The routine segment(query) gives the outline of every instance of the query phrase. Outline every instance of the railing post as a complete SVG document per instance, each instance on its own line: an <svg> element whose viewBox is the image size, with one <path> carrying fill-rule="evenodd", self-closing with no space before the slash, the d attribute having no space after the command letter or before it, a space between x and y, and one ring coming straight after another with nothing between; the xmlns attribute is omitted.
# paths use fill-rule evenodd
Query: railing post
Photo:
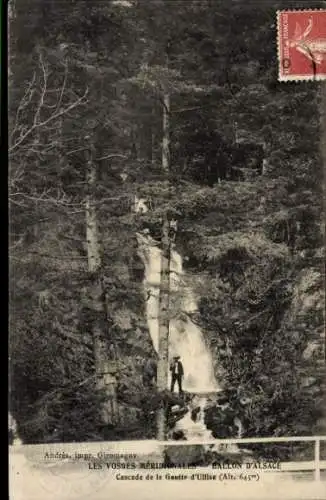
<svg viewBox="0 0 326 500"><path fill-rule="evenodd" d="M316 481L320 481L320 441L321 440L317 439L315 441L315 463L314 478Z"/></svg>

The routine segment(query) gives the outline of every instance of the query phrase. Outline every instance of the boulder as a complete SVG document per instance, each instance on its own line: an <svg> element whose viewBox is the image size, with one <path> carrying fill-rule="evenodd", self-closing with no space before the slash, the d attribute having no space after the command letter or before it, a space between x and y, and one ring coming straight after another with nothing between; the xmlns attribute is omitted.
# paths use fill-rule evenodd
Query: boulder
<svg viewBox="0 0 326 500"><path fill-rule="evenodd" d="M182 430L172 431L172 436L171 436L173 440L184 440L185 438L184 432Z"/></svg>

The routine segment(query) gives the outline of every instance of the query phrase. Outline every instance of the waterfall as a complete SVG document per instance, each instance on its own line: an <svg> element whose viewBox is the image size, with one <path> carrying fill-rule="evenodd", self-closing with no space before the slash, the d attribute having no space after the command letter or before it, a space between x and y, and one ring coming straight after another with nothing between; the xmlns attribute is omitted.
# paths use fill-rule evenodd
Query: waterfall
<svg viewBox="0 0 326 500"><path fill-rule="evenodd" d="M203 334L199 327L193 323L187 314L195 312L197 307L194 295L189 287L185 285L182 258L172 247L170 269L170 280L171 302L175 296L173 292L178 292L176 299L178 303L179 314L171 318L169 334L169 361L176 355L180 355L184 370L183 387L185 391L196 394L196 404L199 411L195 421L191 418L190 411L176 424L176 429L181 430L187 440L212 439L211 433L204 424L204 410L207 399L207 393L218 392L220 389L215 378L212 358L204 339ZM161 251L153 238L148 234L137 233L139 255L145 265L144 288L146 300L146 310L147 322L154 348L158 351L158 340L159 326L158 322L161 258ZM138 200L138 211L147 211L146 205ZM168 386L170 385L170 373L169 375Z"/></svg>
<svg viewBox="0 0 326 500"><path fill-rule="evenodd" d="M183 386L185 391L198 394L199 393L205 394L219 390L214 374L212 359L200 328L192 322L186 314L196 312L196 303L192 292L184 283L183 279L182 258L176 251L172 249L170 270L171 274L171 294L173 298L173 292L180 292L176 299L180 302L179 307L184 314L170 320L169 344L169 355L171 360L175 354L180 356L184 367L184 379ZM158 350L158 323L161 252L156 243L150 236L138 234L139 253L145 266L145 276L144 280L145 292L147 298L146 305L147 321L154 348Z"/></svg>
<svg viewBox="0 0 326 500"><path fill-rule="evenodd" d="M177 301L177 314L170 319L169 338L169 362L176 355L180 356L184 369L183 389L195 395L190 405L196 410L196 418L192 418L191 407L184 417L177 422L175 430L181 430L188 441L203 441L212 439L212 434L206 427L204 421L206 404L210 394L219 392L221 390L215 378L213 363L210 351L205 342L203 334L199 327L190 319L189 314L197 311L197 303L193 292L186 283L182 263L182 258L172 244L170 268L170 285L172 308L173 310L173 302ZM146 303L146 315L148 327L154 348L158 352L158 341L159 325L158 321L161 261L161 251L157 243L147 230L137 234L138 248L138 253L145 267L144 280L144 291ZM140 213L144 213L148 211L145 200L135 197L134 211ZM227 445L226 447L229 453L238 453L237 445ZM238 438L242 433L242 424L238 418L235 422L238 429ZM221 447L217 444L209 449L219 451ZM169 373L168 388L171 381Z"/></svg>

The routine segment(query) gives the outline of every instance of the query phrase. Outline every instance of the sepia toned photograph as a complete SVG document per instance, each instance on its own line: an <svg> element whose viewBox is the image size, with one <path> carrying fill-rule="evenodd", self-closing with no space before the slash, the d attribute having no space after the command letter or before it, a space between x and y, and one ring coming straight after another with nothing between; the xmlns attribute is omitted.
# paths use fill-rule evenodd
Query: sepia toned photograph
<svg viewBox="0 0 326 500"><path fill-rule="evenodd" d="M254 498L286 498L286 487L302 488L303 498L322 499L326 489L325 230L324 181L326 158L326 8L324 1L223 0L10 0L7 7L8 29L9 289L9 404L8 427L11 496L17 500L55 499L160 498Z"/></svg>

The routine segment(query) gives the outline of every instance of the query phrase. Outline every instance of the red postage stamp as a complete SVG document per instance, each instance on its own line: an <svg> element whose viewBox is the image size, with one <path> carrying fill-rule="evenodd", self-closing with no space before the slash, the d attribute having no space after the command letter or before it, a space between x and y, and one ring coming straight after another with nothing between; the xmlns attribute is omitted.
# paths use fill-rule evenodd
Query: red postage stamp
<svg viewBox="0 0 326 500"><path fill-rule="evenodd" d="M277 12L278 44L279 81L322 80L326 80L326 10L299 10L295 11L286 10Z"/></svg>

